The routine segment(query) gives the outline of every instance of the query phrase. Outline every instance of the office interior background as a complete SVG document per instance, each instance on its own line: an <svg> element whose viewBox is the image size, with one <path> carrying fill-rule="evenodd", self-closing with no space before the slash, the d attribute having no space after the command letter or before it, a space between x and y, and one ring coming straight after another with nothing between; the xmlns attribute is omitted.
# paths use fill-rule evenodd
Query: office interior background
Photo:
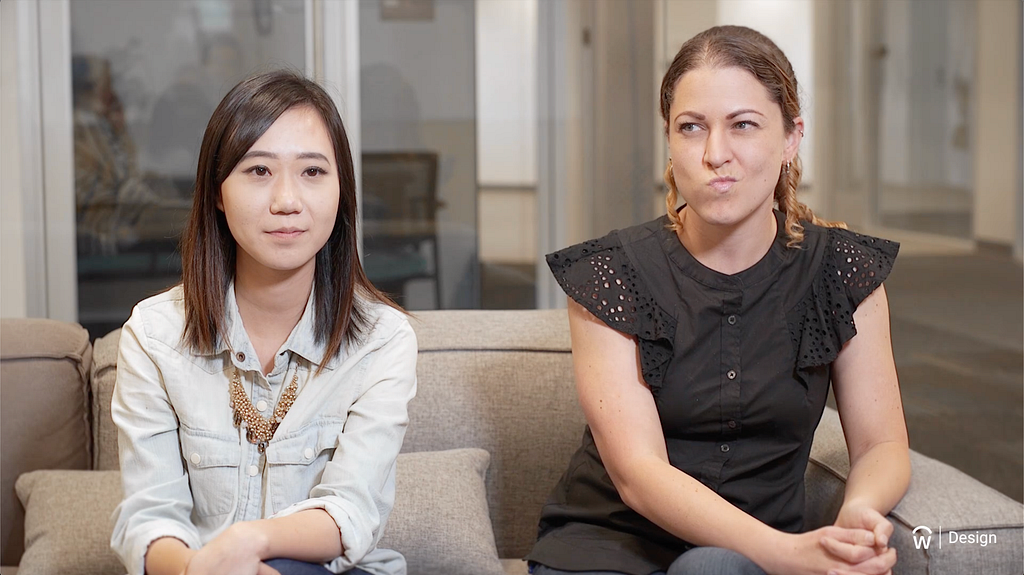
<svg viewBox="0 0 1024 575"><path fill-rule="evenodd" d="M229 88L251 72L283 67L301 71L328 86L346 122L358 170L363 261L370 278L412 310L464 308L510 309L564 306L564 297L546 270L544 253L661 215L666 148L656 107L660 79L682 42L716 23L750 25L774 39L791 59L801 84L807 128L801 151L805 169L800 198L822 216L845 221L856 230L902 241L902 253L888 282L893 338L912 447L964 470L1020 502L1024 497L1024 430L1022 208L1022 3L1018 0L305 0L8 0L0 4L1 174L0 317L49 317L83 323L94 339L121 325L137 301L177 283L181 269L176 243L190 204L199 144L210 113Z"/></svg>

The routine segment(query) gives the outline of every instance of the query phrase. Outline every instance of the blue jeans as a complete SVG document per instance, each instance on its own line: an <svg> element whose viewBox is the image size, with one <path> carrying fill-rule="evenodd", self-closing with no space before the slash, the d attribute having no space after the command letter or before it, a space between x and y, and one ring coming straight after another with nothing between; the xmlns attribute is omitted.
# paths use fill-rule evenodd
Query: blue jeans
<svg viewBox="0 0 1024 575"><path fill-rule="evenodd" d="M335 575L321 564L315 564L289 559L273 559L265 562L268 566L272 567L281 573L281 575ZM344 575L369 575L368 573L358 568L354 568L344 573Z"/></svg>
<svg viewBox="0 0 1024 575"><path fill-rule="evenodd" d="M727 549L714 547L697 547L680 555L670 566L666 572L659 572L652 575L765 575L764 571L753 562L741 554ZM614 575L614 572L603 571L577 572L560 571L538 564L532 570L533 575Z"/></svg>

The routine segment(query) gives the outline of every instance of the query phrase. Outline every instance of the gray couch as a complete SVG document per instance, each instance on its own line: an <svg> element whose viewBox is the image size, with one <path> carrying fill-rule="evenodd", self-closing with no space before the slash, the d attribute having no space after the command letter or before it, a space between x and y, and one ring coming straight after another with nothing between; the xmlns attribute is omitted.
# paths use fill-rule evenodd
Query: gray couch
<svg viewBox="0 0 1024 575"><path fill-rule="evenodd" d="M419 394L411 405L411 422L398 466L398 497L384 542L406 554L412 574L461 571L452 562L467 564L461 572L526 573L522 558L534 540L539 510L581 438L584 422L572 382L570 343L564 311L447 311L417 313L413 321L419 340ZM110 532L110 512L120 496L117 473L116 434L109 417L110 395L114 380L118 331L96 341L93 348L81 327L45 320L3 320L0 324L2 459L2 565L22 565L21 573L121 573L105 544ZM896 574L1021 574L1024 561L1024 506L940 462L912 452L913 478L909 493L891 515L896 527L892 542L900 554ZM837 513L849 464L837 413L827 409L816 435L806 479L809 527L827 524ZM915 547L911 530L923 525L934 531L928 549ZM72 471L20 474L39 469ZM59 561L73 556L70 571ZM3 575L13 574L18 568L2 567ZM958 542L950 544L949 531L955 531Z"/></svg>

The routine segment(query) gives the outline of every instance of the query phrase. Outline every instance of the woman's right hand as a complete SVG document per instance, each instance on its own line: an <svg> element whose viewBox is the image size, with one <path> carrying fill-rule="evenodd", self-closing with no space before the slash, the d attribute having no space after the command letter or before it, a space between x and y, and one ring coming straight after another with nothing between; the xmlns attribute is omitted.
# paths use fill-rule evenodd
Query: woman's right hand
<svg viewBox="0 0 1024 575"><path fill-rule="evenodd" d="M833 526L827 526L809 532L798 534L779 533L779 539L771 544L769 552L762 561L762 568L771 575L888 575L896 561L896 553L893 548L881 550L875 546L875 535L870 531L862 529L851 529Z"/></svg>
<svg viewBox="0 0 1024 575"><path fill-rule="evenodd" d="M182 575L275 575L277 571L261 562L261 552L267 545L261 532L249 522L239 522L230 526L191 557Z"/></svg>

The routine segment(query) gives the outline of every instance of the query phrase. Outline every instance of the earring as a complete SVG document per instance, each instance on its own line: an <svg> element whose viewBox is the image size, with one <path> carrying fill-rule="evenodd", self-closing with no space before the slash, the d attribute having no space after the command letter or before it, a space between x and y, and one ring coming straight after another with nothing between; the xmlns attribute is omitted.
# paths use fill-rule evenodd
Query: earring
<svg viewBox="0 0 1024 575"><path fill-rule="evenodd" d="M784 173L788 174L790 171L792 163L791 161L787 161L784 165L783 169Z"/></svg>

